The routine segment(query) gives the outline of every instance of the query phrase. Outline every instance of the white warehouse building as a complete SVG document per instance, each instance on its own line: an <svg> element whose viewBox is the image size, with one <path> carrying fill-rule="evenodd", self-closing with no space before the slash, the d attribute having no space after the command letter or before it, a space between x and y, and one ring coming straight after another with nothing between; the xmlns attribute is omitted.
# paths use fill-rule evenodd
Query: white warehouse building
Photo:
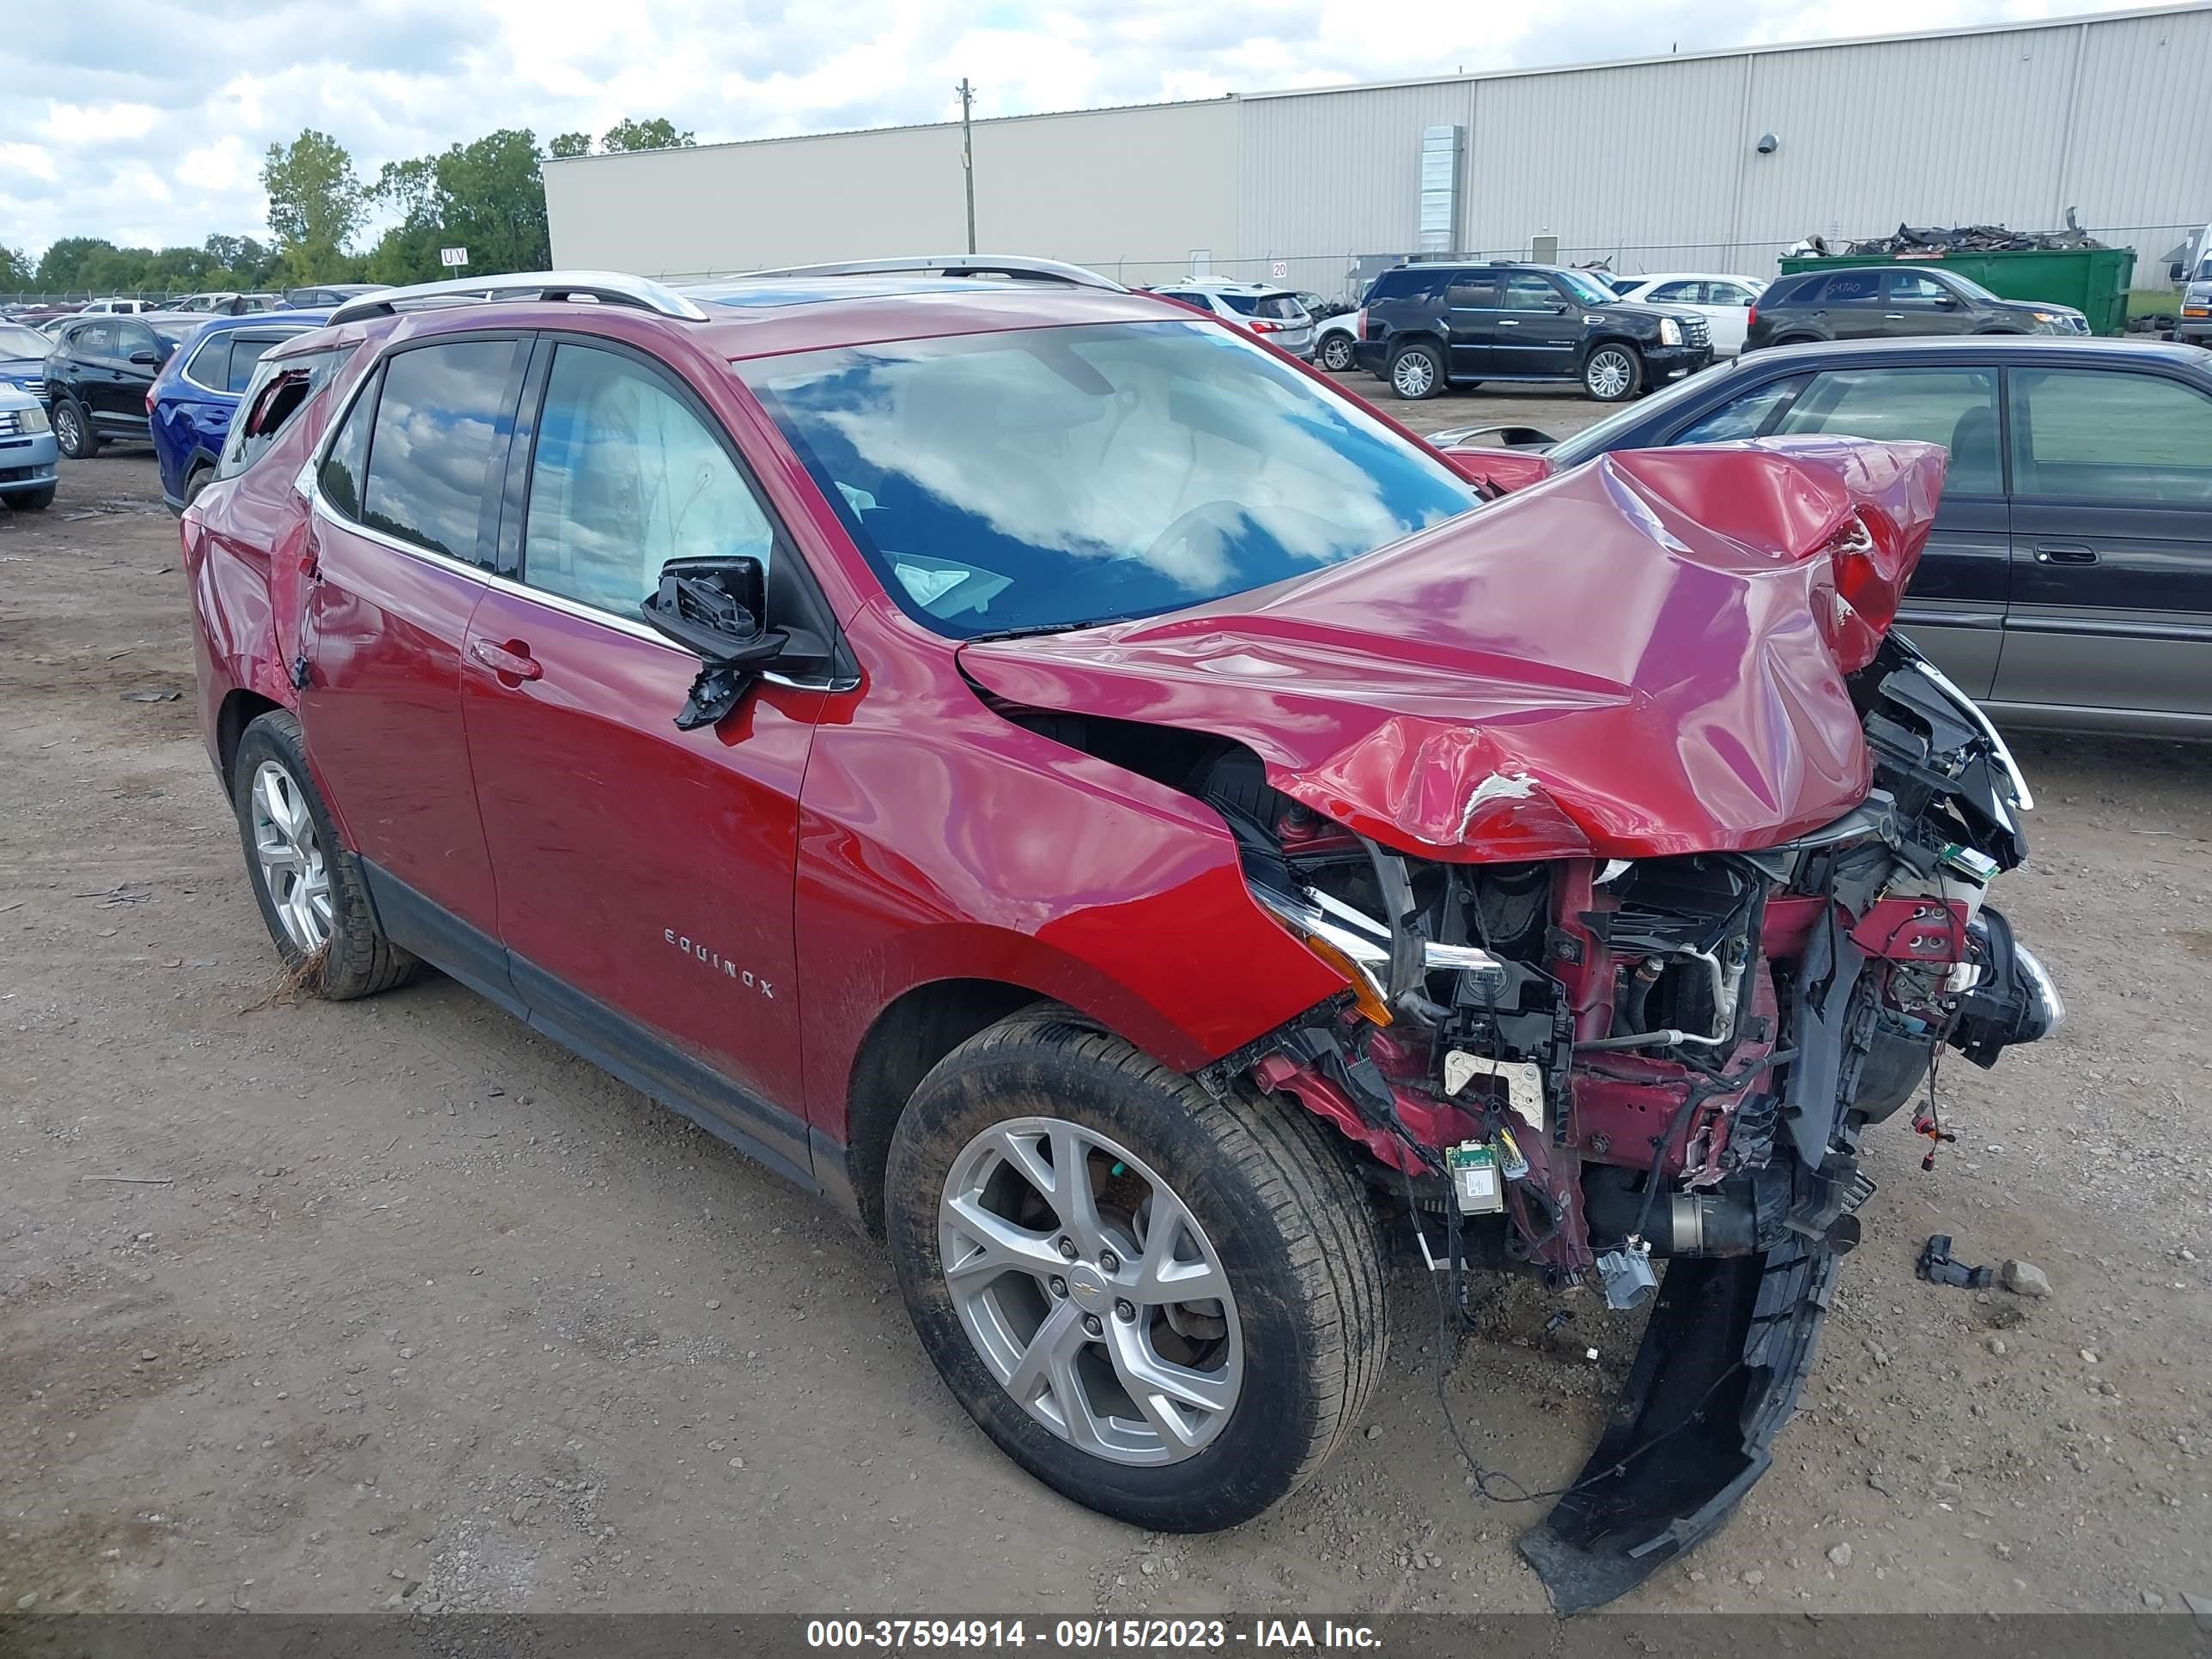
<svg viewBox="0 0 2212 1659"><path fill-rule="evenodd" d="M1196 273L1272 281L1334 296L1353 292L1354 273L1421 251L1526 258L1610 263L1614 270L1711 270L1771 276L1781 250L1804 237L1875 237L1905 223L2057 229L2069 208L2105 241L2136 247L2138 286L2161 284L2166 252L2212 216L2212 3L1833 43L1773 45L1638 60L980 120L973 124L975 247L1073 260L1135 285ZM819 261L959 252L969 246L959 122L550 161L544 168L554 263L684 279Z"/></svg>

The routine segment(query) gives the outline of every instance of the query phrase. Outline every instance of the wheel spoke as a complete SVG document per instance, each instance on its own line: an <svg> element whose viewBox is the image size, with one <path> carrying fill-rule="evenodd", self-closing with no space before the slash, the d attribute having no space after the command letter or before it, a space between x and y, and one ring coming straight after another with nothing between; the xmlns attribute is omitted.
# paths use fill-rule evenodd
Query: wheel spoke
<svg viewBox="0 0 2212 1659"><path fill-rule="evenodd" d="M1225 1273L1203 1255L1194 1260L1178 1259L1176 1253L1184 1234L1188 1213L1172 1195L1155 1188L1149 1226L1134 1284L1128 1288L1129 1298L1143 1305L1226 1299L1231 1295Z"/></svg>
<svg viewBox="0 0 2212 1659"><path fill-rule="evenodd" d="M296 871L301 866L302 860L297 849L287 841L270 836L257 837L257 857L265 872L273 877L276 872Z"/></svg>
<svg viewBox="0 0 2212 1659"><path fill-rule="evenodd" d="M964 1193L947 1196L940 1208L940 1223L973 1249L955 1260L948 1249L944 1264L945 1277L957 1287L981 1283L1010 1270L1024 1272L1044 1280L1065 1266L1055 1249L1053 1235L1024 1229L985 1208L976 1194Z"/></svg>
<svg viewBox="0 0 2212 1659"><path fill-rule="evenodd" d="M1019 1403L1030 1407L1048 1388L1057 1389L1063 1369L1072 1376L1072 1354L1086 1339L1079 1310L1069 1301L1056 1303L1029 1342L1007 1377L1006 1386Z"/></svg>
<svg viewBox="0 0 2212 1659"><path fill-rule="evenodd" d="M1194 1447L1206 1432L1206 1419L1226 1411L1235 1402L1239 1380L1232 1370L1206 1373L1166 1361L1153 1352L1142 1325L1115 1321L1109 1324L1106 1349L1123 1388L1161 1436L1182 1448Z"/></svg>
<svg viewBox="0 0 2212 1659"><path fill-rule="evenodd" d="M1063 1122L1055 1124L1050 1136L1056 1188L1051 1196L1060 1219L1082 1255L1094 1257L1110 1243L1105 1234L1091 1182L1088 1160L1089 1145L1073 1125Z"/></svg>

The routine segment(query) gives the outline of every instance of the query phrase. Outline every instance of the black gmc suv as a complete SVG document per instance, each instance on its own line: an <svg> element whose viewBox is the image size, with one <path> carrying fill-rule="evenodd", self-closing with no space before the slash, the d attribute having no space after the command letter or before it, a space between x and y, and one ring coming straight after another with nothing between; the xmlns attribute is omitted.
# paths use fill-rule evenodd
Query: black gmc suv
<svg viewBox="0 0 2212 1659"><path fill-rule="evenodd" d="M1484 381L1579 382L1592 398L1613 403L1707 367L1713 360L1707 323L1693 311L1621 301L1583 272L1566 268L1497 262L1473 264L1423 262L1396 266L1378 275L1368 291L1355 331L1354 358L1360 367L1384 379L1401 398L1425 398L1450 386L1466 391Z"/></svg>

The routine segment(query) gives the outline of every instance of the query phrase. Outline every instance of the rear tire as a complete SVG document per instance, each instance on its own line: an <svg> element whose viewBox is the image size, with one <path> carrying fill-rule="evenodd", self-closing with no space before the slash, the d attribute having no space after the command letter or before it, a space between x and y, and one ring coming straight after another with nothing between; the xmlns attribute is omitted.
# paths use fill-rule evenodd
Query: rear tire
<svg viewBox="0 0 2212 1659"><path fill-rule="evenodd" d="M1261 1513L1312 1476L1356 1423L1382 1369L1388 1328L1383 1249L1372 1204L1319 1124L1298 1106L1241 1091L1219 1100L1068 1010L1015 1015L969 1040L926 1077L895 1129L886 1171L885 1210L891 1260L921 1341L962 1407L1012 1460L1068 1498L1138 1527L1191 1533L1234 1526ZM1170 1284L1221 1286L1226 1297L1174 1301L1158 1293L1157 1262L1171 1258ZM1057 1171L1063 1160L1084 1178L1063 1189Z"/></svg>
<svg viewBox="0 0 2212 1659"><path fill-rule="evenodd" d="M397 987L415 975L419 960L386 938L377 923L358 863L343 845L307 764L300 726L290 712L276 709L254 720L241 734L233 764L233 796L250 879L265 923L289 968L299 973L315 959L301 981L318 994L333 1000L354 1000Z"/></svg>
<svg viewBox="0 0 2212 1659"><path fill-rule="evenodd" d="M1443 389L1446 371L1442 354L1435 346L1419 341L1398 347L1390 358L1387 379L1394 395L1402 399L1419 400L1434 397Z"/></svg>
<svg viewBox="0 0 2212 1659"><path fill-rule="evenodd" d="M53 423L58 447L65 459L88 459L96 456L102 444L82 404L74 398L65 395L58 400L54 409Z"/></svg>
<svg viewBox="0 0 2212 1659"><path fill-rule="evenodd" d="M189 508L213 480L214 471L213 466L203 465L193 470L187 477L183 492L183 504Z"/></svg>
<svg viewBox="0 0 2212 1659"><path fill-rule="evenodd" d="M1348 336L1340 331L1328 335L1322 342L1319 354L1321 368L1334 372L1346 372L1353 366L1354 357L1352 341Z"/></svg>

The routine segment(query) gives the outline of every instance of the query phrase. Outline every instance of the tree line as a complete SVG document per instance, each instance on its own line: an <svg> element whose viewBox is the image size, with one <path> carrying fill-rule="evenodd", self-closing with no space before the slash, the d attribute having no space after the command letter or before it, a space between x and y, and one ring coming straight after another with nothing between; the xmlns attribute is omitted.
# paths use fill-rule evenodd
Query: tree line
<svg viewBox="0 0 2212 1659"><path fill-rule="evenodd" d="M502 129L436 154L384 163L374 180L363 180L345 146L329 134L307 128L289 143L270 145L262 171L271 242L245 235L210 234L199 247L119 247L104 238L60 238L33 261L22 251L0 246L0 292L256 291L331 282L415 283L451 275L439 264L441 246L465 246L471 274L543 269L551 262L541 165L545 159L592 154L595 140L582 131L556 135L542 150L530 129ZM696 135L656 118L620 120L596 140L603 154L693 146ZM368 226L392 220L371 245L357 245Z"/></svg>

